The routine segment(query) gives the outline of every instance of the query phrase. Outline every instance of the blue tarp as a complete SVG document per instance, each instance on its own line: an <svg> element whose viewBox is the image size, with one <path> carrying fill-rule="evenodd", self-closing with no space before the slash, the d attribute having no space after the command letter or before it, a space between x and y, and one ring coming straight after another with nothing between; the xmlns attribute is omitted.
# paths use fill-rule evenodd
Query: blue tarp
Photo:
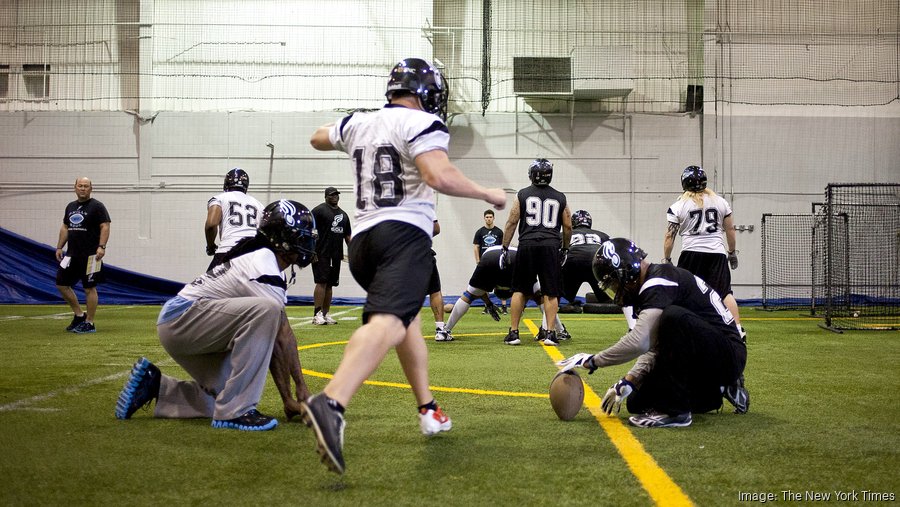
<svg viewBox="0 0 900 507"><path fill-rule="evenodd" d="M55 278L58 266L55 256L55 248L31 240L1 228L0 230L0 304L56 304L65 303L55 286ZM105 280L98 292L100 304L161 304L181 290L183 283L144 275L112 266L104 263ZM84 301L84 294L80 284L74 289L80 300Z"/></svg>

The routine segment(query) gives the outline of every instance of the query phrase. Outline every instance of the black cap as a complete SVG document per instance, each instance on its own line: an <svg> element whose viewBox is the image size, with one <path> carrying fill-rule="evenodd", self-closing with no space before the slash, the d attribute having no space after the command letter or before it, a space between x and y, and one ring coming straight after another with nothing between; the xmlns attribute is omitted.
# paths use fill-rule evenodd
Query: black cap
<svg viewBox="0 0 900 507"><path fill-rule="evenodd" d="M327 197L334 194L340 194L340 192L334 187L327 187L325 190L324 195Z"/></svg>

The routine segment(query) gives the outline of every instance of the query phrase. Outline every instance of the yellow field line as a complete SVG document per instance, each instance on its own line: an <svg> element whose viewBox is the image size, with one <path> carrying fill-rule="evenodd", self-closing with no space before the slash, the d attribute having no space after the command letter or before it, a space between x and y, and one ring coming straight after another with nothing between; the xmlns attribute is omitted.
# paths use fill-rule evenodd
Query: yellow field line
<svg viewBox="0 0 900 507"><path fill-rule="evenodd" d="M601 410L601 399L588 385L584 383L585 395L584 404L599 423L632 472L655 503L661 506L684 506L693 505L692 501L655 461L651 455L645 451L641 444L623 423L619 417L608 416ZM554 362L565 359L556 346L543 346L544 350ZM523 321L534 336L538 334L538 327L528 318Z"/></svg>

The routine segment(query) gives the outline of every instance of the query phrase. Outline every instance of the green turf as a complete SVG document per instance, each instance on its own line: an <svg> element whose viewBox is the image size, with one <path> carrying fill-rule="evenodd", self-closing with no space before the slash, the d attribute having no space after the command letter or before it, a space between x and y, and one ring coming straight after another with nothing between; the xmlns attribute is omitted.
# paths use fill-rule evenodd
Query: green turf
<svg viewBox="0 0 900 507"><path fill-rule="evenodd" d="M239 504L370 505L647 505L653 503L593 416L583 409L572 423L557 421L547 399L436 391L437 399L454 421L453 431L428 439L419 434L412 392L403 388L364 385L348 409L345 452L347 472L342 481L319 463L312 432L296 420L261 434L212 429L208 420L155 420L143 409L129 421L115 420L112 408L133 360L145 354L166 373L183 378L185 373L162 351L155 334L156 307L101 307L97 317L98 334L76 335L62 331L71 317L62 306L0 306L0 505L235 505ZM739 492L775 493L782 504L782 490L801 492L874 491L900 494L900 401L900 335L896 332L850 332L835 335L817 327L817 321L743 309L750 342L747 382L752 398L751 413L741 416L729 413L696 415L690 429L630 429L646 450L692 501L699 505L739 505ZM439 387L545 394L556 368L542 347L527 339L520 348L502 345L507 323L497 323L473 309L454 331L457 342L434 343L430 311L423 310L433 385ZM621 317L599 315L563 315L574 341L562 344L561 353L594 352L615 341L625 327ZM359 309L334 308L331 313L354 318L328 327L308 325L311 308L290 307L300 345L345 341L358 325ZM339 362L342 344L300 350L302 366L312 372L331 373ZM582 376L599 396L628 369L626 365ZM395 356L390 355L371 380L405 383ZM280 402L270 380L259 408L266 413L281 414ZM327 379L307 375L312 391L320 391Z"/></svg>

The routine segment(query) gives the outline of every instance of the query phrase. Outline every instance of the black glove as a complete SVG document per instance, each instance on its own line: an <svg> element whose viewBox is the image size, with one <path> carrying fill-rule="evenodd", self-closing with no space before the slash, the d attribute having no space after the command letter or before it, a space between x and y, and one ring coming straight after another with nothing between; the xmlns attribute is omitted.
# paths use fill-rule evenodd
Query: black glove
<svg viewBox="0 0 900 507"><path fill-rule="evenodd" d="M508 249L507 247L502 247L502 249L499 261L500 268L503 270L507 269L510 265L510 259Z"/></svg>
<svg viewBox="0 0 900 507"><path fill-rule="evenodd" d="M218 247L215 245L207 245L206 248L206 254L209 256L214 256Z"/></svg>
<svg viewBox="0 0 900 507"><path fill-rule="evenodd" d="M559 254L560 252L560 267L565 266L567 259L569 250L566 248L561 248Z"/></svg>
<svg viewBox="0 0 900 507"><path fill-rule="evenodd" d="M731 270L736 270L738 266L738 262L737 251L732 251L727 254L728 260Z"/></svg>

